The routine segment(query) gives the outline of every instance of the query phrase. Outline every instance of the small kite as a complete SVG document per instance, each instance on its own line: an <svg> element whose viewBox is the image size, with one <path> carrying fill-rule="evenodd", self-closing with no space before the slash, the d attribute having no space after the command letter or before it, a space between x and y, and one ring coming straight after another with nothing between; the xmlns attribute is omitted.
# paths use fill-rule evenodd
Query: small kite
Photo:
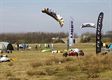
<svg viewBox="0 0 112 80"><path fill-rule="evenodd" d="M95 24L93 23L83 23L81 27L83 28L88 27L95 28Z"/></svg>
<svg viewBox="0 0 112 80"><path fill-rule="evenodd" d="M42 13L46 13L48 15L52 17L57 21L58 21L61 27L64 25L64 21L62 17L58 14L56 14L56 12L48 8L44 8L42 11Z"/></svg>

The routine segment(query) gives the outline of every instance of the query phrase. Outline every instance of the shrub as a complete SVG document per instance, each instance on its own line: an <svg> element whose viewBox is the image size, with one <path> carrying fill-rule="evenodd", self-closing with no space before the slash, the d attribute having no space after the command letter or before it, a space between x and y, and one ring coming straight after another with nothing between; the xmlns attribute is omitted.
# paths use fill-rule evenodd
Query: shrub
<svg viewBox="0 0 112 80"><path fill-rule="evenodd" d="M30 71L32 70L28 71L27 70L27 75L31 76L40 75L45 75L48 74L44 71L40 70L36 71Z"/></svg>
<svg viewBox="0 0 112 80"><path fill-rule="evenodd" d="M15 65L11 62L7 65L11 66Z"/></svg>
<svg viewBox="0 0 112 80"><path fill-rule="evenodd" d="M86 59L83 59L83 64L80 65L80 67L82 71L83 72L87 74L88 76L88 78L95 78L99 77L98 73L104 72L104 71L112 69L111 67L112 65L111 66L112 61L110 56L109 55L105 56L98 55L96 56L90 55L92 56L88 56L84 58Z"/></svg>
<svg viewBox="0 0 112 80"><path fill-rule="evenodd" d="M66 65L65 68L66 70L72 72L76 70L76 67L73 65Z"/></svg>
<svg viewBox="0 0 112 80"><path fill-rule="evenodd" d="M49 65L56 64L60 62L60 59L56 57L52 57L50 58L45 61L45 65Z"/></svg>
<svg viewBox="0 0 112 80"><path fill-rule="evenodd" d="M31 65L34 69L35 68L43 65L42 62L32 62Z"/></svg>
<svg viewBox="0 0 112 80"><path fill-rule="evenodd" d="M9 71L7 71L6 76L6 77L10 77L14 75Z"/></svg>
<svg viewBox="0 0 112 80"><path fill-rule="evenodd" d="M52 75L56 74L59 69L56 67L46 67L45 70L48 75Z"/></svg>
<svg viewBox="0 0 112 80"><path fill-rule="evenodd" d="M9 77L11 78L8 78L8 80L22 80L19 78L13 77Z"/></svg>

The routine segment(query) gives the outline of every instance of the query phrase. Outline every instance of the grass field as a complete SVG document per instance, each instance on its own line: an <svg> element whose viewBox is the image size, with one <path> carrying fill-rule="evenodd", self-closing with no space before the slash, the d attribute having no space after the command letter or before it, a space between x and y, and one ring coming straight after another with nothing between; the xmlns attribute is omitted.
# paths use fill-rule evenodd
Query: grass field
<svg viewBox="0 0 112 80"><path fill-rule="evenodd" d="M12 51L14 52L10 54L6 54L11 58L13 58L13 61L9 62L0 63L0 80L112 80L112 55L111 53L107 55L95 55L95 44L91 43L81 44L81 43L79 44L75 44L74 47L79 48L83 50L85 54L85 56L81 57L66 57L66 58L61 55L64 53L58 53L54 55L50 52L47 52L43 53L39 51L34 49L30 50L20 51ZM63 50L66 49L66 45L64 44L55 44L54 47L59 50ZM34 47L33 44L32 47Z"/></svg>

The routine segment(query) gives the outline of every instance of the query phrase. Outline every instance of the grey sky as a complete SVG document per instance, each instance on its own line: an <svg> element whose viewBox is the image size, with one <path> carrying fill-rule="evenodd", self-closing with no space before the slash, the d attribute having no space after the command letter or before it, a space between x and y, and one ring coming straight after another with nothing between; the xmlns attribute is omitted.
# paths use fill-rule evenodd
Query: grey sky
<svg viewBox="0 0 112 80"><path fill-rule="evenodd" d="M87 22L91 22L96 24L99 13L102 11L104 12L103 30L103 32L105 32L111 30L112 30L112 0L0 0L0 33L13 32L38 32L36 31L45 32L68 32L69 26L70 26L70 22L71 18L69 17L73 17L74 19L75 33L80 34L87 31L92 32L90 31L95 32L96 30L92 28L89 28L81 29L81 24ZM41 10L46 7L50 8L54 10L61 15L64 19L65 23L63 27L61 28L57 22L52 18L47 15L42 13Z"/></svg>

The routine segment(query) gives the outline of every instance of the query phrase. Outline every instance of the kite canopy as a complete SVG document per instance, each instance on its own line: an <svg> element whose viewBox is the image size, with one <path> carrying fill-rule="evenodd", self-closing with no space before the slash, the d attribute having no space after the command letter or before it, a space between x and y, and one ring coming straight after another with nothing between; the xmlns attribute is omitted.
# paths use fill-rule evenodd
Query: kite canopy
<svg viewBox="0 0 112 80"><path fill-rule="evenodd" d="M83 23L82 26L82 28L88 27L93 28L95 28L95 24L93 23Z"/></svg>
<svg viewBox="0 0 112 80"><path fill-rule="evenodd" d="M52 17L57 21L58 21L58 22L62 28L63 24L64 26L64 21L62 17L58 14L56 14L56 12L48 8L44 8L42 11L42 13L46 13L48 15Z"/></svg>

